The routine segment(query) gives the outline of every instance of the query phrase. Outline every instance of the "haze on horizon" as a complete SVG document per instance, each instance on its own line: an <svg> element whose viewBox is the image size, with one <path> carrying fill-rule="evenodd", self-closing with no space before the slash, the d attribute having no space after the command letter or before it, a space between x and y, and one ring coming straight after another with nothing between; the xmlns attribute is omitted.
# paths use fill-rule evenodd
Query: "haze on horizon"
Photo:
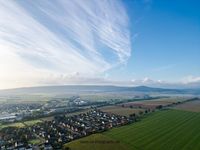
<svg viewBox="0 0 200 150"><path fill-rule="evenodd" d="M105 0L101 1L97 0L51 0L47 1L35 0L9 0L11 1L0 0L0 89L34 86L78 84L115 85L129 86L144 85L162 87L200 87L200 12L199 8L200 4L199 0L180 0L168 1L146 0Z"/></svg>

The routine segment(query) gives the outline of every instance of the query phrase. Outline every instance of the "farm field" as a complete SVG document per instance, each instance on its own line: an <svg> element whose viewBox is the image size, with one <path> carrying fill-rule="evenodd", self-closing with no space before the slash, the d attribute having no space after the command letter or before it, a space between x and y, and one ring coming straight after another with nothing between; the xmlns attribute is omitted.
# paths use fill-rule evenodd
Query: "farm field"
<svg viewBox="0 0 200 150"><path fill-rule="evenodd" d="M154 109L158 106L160 105L165 106L166 106L173 103L180 102L187 100L187 98L179 97L173 97L171 98L165 98L150 100L137 101L133 102L129 102L124 104L125 107L129 107L131 106L135 108L139 108L137 107L141 108L150 109Z"/></svg>
<svg viewBox="0 0 200 150"><path fill-rule="evenodd" d="M37 120L33 120L22 122L27 126L31 126L38 123L43 122L42 120L36 119Z"/></svg>
<svg viewBox="0 0 200 150"><path fill-rule="evenodd" d="M199 126L200 122L200 113L183 111L177 110L163 110L150 114L139 122L113 129L109 131L102 133L103 137L102 139L108 138L114 140L120 141L120 143L128 147L125 148L132 150L173 150L171 149L177 150L181 149L182 150L186 150L190 149L195 150L200 150L200 130ZM90 146L86 148L81 145L83 144L78 144L78 140L65 145L70 147L72 150L76 150L77 148L81 148L82 150L86 150L91 149L96 150L100 149L98 145L94 146L95 145L87 145ZM92 136L88 136L86 140L93 140ZM102 146L107 146L106 144ZM84 138L80 140L84 140Z"/></svg>
<svg viewBox="0 0 200 150"><path fill-rule="evenodd" d="M93 134L93 135L74 141L70 142L70 143L65 145L65 148L70 147L71 149L72 150L103 150L129 150L126 146L118 141L108 137L102 134Z"/></svg>
<svg viewBox="0 0 200 150"><path fill-rule="evenodd" d="M180 110L191 111L196 112L200 112L200 100L194 100L196 101L185 102L187 103L180 104L173 108Z"/></svg>
<svg viewBox="0 0 200 150"><path fill-rule="evenodd" d="M3 125L5 124L0 124L0 130L6 127L16 127L21 128L26 126L22 123L20 122L18 123L13 123L7 124Z"/></svg>
<svg viewBox="0 0 200 150"><path fill-rule="evenodd" d="M136 108L138 109L134 108L125 107L117 106L106 106L98 109L100 109L100 110L104 112L111 113L118 115L125 116L129 116L131 114L136 113L134 114L139 114L140 111L144 111L144 109L142 109Z"/></svg>
<svg viewBox="0 0 200 150"><path fill-rule="evenodd" d="M0 124L0 130L7 127L15 127L22 128L27 126L31 126L37 123L41 122L43 121L38 119L36 120L32 120L23 122L19 122L6 124Z"/></svg>
<svg viewBox="0 0 200 150"><path fill-rule="evenodd" d="M50 117L46 117L40 118L40 120L45 121L52 121L54 118L54 116L48 116Z"/></svg>

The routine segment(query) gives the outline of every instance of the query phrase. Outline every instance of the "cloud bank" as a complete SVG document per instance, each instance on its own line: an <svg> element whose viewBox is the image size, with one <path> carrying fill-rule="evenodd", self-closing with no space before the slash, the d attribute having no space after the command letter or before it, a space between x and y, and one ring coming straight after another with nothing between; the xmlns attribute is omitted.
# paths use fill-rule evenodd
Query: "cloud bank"
<svg viewBox="0 0 200 150"><path fill-rule="evenodd" d="M125 8L121 2L122 1L108 0L54 0L50 0L46 1L36 0L17 1L11 0L10 1L0 0L0 84L0 88L8 88L24 86L30 86L48 84L57 84L59 80L66 82L61 84L67 84L72 82L72 76L76 76L73 79L88 77L94 77L118 65L126 63L130 56L131 52L131 48L129 26L129 20Z"/></svg>
<svg viewBox="0 0 200 150"><path fill-rule="evenodd" d="M188 76L186 77L181 78L183 79L178 80L175 82L166 81L162 80L155 80L147 77L143 79L132 79L131 82L128 82L127 85L136 86L142 86L140 85L147 86L163 88L174 88L172 89L176 88L180 89L195 88L200 88L200 77L196 76L197 77L193 76Z"/></svg>

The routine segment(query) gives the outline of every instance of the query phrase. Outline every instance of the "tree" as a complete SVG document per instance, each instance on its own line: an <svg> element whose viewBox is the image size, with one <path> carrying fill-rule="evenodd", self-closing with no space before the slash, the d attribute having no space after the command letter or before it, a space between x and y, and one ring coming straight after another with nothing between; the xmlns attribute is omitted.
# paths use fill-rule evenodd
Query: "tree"
<svg viewBox="0 0 200 150"><path fill-rule="evenodd" d="M136 114L135 113L131 114L128 116L132 118L136 117Z"/></svg>
<svg viewBox="0 0 200 150"><path fill-rule="evenodd" d="M143 115L143 111L139 111L139 115Z"/></svg>
<svg viewBox="0 0 200 150"><path fill-rule="evenodd" d="M156 106L157 109L162 109L163 106L161 105Z"/></svg>

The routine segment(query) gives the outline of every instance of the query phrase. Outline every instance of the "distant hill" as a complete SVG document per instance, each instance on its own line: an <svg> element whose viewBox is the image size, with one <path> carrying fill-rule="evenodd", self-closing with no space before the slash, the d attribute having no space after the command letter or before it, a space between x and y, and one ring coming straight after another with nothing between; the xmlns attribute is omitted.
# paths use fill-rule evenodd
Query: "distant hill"
<svg viewBox="0 0 200 150"><path fill-rule="evenodd" d="M26 94L65 94L74 93L78 94L85 93L85 94L90 93L121 93L119 92L125 93L127 92L128 93L132 92L137 93L147 93L145 94L152 93L171 94L196 94L194 95L200 94L200 89L172 89L156 88L144 86L130 87L110 86L104 85L106 86L90 85L64 85L62 86L47 86L33 87L19 88L3 90L0 90L0 95Z"/></svg>

